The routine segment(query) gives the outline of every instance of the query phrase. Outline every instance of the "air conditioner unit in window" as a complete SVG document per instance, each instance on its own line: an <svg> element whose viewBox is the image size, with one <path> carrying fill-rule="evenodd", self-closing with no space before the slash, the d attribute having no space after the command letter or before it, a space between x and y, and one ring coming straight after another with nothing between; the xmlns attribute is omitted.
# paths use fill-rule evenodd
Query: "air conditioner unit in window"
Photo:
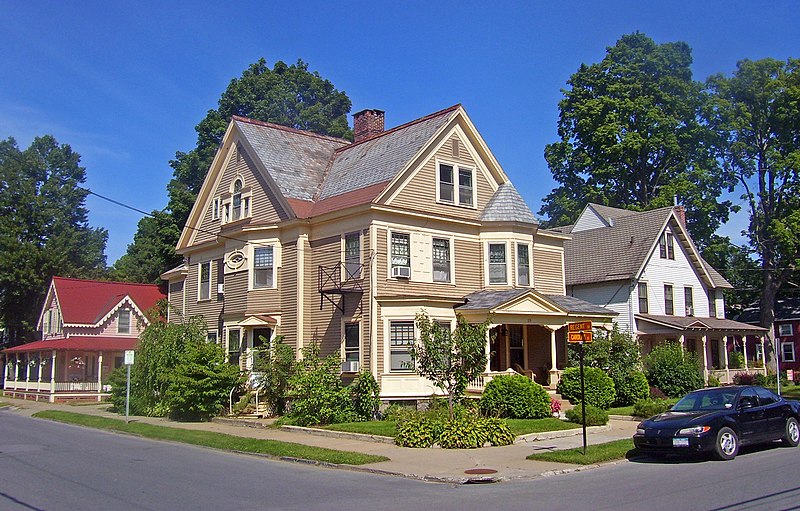
<svg viewBox="0 0 800 511"><path fill-rule="evenodd" d="M358 361L345 361L343 362L342 363L342 372L358 372L360 368L359 363Z"/></svg>
<svg viewBox="0 0 800 511"><path fill-rule="evenodd" d="M224 284L221 284L221 283L217 285L217 293L220 294L224 294Z"/></svg>
<svg viewBox="0 0 800 511"><path fill-rule="evenodd" d="M406 279L410 278L410 267L404 266L396 266L392 268L392 277L399 278L406 278Z"/></svg>
<svg viewBox="0 0 800 511"><path fill-rule="evenodd" d="M693 307L689 306L688 308L687 306L685 310L687 318L688 317L690 317L694 316L694 311Z"/></svg>

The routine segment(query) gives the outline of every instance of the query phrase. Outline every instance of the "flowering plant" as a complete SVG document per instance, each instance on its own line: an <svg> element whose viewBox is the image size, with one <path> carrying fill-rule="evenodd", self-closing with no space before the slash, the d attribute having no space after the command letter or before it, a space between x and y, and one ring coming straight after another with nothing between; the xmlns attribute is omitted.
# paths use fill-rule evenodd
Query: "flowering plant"
<svg viewBox="0 0 800 511"><path fill-rule="evenodd" d="M561 404L559 400L551 396L550 400L550 404L551 412L553 415L558 416L561 409Z"/></svg>

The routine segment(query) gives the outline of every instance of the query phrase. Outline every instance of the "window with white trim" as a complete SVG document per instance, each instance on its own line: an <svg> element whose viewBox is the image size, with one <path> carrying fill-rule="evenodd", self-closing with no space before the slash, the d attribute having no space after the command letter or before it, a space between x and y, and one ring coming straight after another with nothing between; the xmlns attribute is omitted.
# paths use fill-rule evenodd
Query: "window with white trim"
<svg viewBox="0 0 800 511"><path fill-rule="evenodd" d="M716 318L717 316L716 298L714 290L709 290L709 317Z"/></svg>
<svg viewBox="0 0 800 511"><path fill-rule="evenodd" d="M274 253L272 245L267 247L260 247L254 248L253 267L253 289L268 288L274 288Z"/></svg>
<svg viewBox="0 0 800 511"><path fill-rule="evenodd" d="M220 217L220 199L219 197L215 197L212 201L211 214L211 219L214 220L218 220Z"/></svg>
<svg viewBox="0 0 800 511"><path fill-rule="evenodd" d="M665 232L659 240L660 258L673 260L675 259L674 246L674 235L670 232Z"/></svg>
<svg viewBox="0 0 800 511"><path fill-rule="evenodd" d="M355 232L345 234L344 239L344 257L345 275L343 275L343 280L351 279L353 278L357 279L361 277L361 237L359 232Z"/></svg>
<svg viewBox="0 0 800 511"><path fill-rule="evenodd" d="M433 282L451 282L451 269L450 258L451 254L450 247L450 240L442 238L432 238L432 260Z"/></svg>
<svg viewBox="0 0 800 511"><path fill-rule="evenodd" d="M128 309L120 309L118 313L117 333L124 334L130 334L131 315L131 311Z"/></svg>
<svg viewBox="0 0 800 511"><path fill-rule="evenodd" d="M414 321L391 321L389 337L390 341L390 370L393 372L413 372L412 359L409 349L414 343Z"/></svg>
<svg viewBox="0 0 800 511"><path fill-rule="evenodd" d="M51 323L52 309L48 309L43 316L42 325L42 329L43 333L47 334L51 334Z"/></svg>
<svg viewBox="0 0 800 511"><path fill-rule="evenodd" d="M521 243L517 243L517 286L530 287L530 252L528 244Z"/></svg>
<svg viewBox="0 0 800 511"><path fill-rule="evenodd" d="M228 329L228 340L227 344L228 358L229 363L233 365L239 365L241 345L241 330L238 328Z"/></svg>
<svg viewBox="0 0 800 511"><path fill-rule="evenodd" d="M693 298L693 288L688 286L684 288L685 313L685 316L690 317L695 315L694 309Z"/></svg>
<svg viewBox="0 0 800 511"><path fill-rule="evenodd" d="M234 221L239 220L242 216L242 193L243 183L241 179L236 179L233 186L232 207L232 216L231 220Z"/></svg>
<svg viewBox="0 0 800 511"><path fill-rule="evenodd" d="M447 163L440 163L438 166L438 202L471 207L474 205L474 169L467 167L463 167Z"/></svg>
<svg viewBox="0 0 800 511"><path fill-rule="evenodd" d="M674 315L674 303L673 286L665 283L664 288L665 312L666 315Z"/></svg>
<svg viewBox="0 0 800 511"><path fill-rule="evenodd" d="M206 300L210 299L211 279L211 261L203 262L198 265L199 280L198 293L198 300Z"/></svg>
<svg viewBox="0 0 800 511"><path fill-rule="evenodd" d="M639 314L647 314L649 309L648 296L648 287L646 282L638 282L638 294Z"/></svg>
<svg viewBox="0 0 800 511"><path fill-rule="evenodd" d="M218 340L218 332L215 330L211 331L207 331L206 339L207 343L212 344L217 344Z"/></svg>
<svg viewBox="0 0 800 511"><path fill-rule="evenodd" d="M356 372L359 370L360 354L360 323L356 322L347 322L344 326L343 359L343 372Z"/></svg>
<svg viewBox="0 0 800 511"><path fill-rule="evenodd" d="M488 243L489 275L489 284L507 284L507 268L506 247L506 243Z"/></svg>
<svg viewBox="0 0 800 511"><path fill-rule="evenodd" d="M796 362L795 355L795 346L793 342L781 342L782 362Z"/></svg>
<svg viewBox="0 0 800 511"><path fill-rule="evenodd" d="M788 337L793 335L793 331L792 324L790 323L787 323L783 324L779 324L778 327L778 335L782 337Z"/></svg>
<svg viewBox="0 0 800 511"><path fill-rule="evenodd" d="M397 272L396 268L406 268L410 276L411 257L410 256L410 235L407 233L391 232L391 263L392 273L394 276Z"/></svg>

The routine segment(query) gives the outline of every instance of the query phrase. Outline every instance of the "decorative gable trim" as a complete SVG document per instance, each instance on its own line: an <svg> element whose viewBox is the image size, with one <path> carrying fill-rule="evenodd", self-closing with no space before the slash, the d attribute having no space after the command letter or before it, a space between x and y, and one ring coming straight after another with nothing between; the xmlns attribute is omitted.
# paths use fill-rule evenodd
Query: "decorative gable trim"
<svg viewBox="0 0 800 511"><path fill-rule="evenodd" d="M43 321L45 312L49 310L49 306L50 302L54 299L56 303L56 308L58 309L59 315L62 319L63 324L63 316L58 296L57 290L54 283L52 279L43 305L38 318L37 323L37 330L41 331L43 327Z"/></svg>
<svg viewBox="0 0 800 511"><path fill-rule="evenodd" d="M144 313L130 297L128 294L103 315L96 320L95 323L90 324L76 323L64 323L64 327L77 328L97 328L103 325L107 321L122 307L127 304L137 316L141 317L147 326L149 323Z"/></svg>

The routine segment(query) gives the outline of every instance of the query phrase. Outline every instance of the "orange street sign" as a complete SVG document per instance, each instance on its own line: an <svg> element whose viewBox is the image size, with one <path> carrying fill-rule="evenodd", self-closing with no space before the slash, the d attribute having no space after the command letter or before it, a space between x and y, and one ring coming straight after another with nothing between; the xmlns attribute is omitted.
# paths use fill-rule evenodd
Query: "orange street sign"
<svg viewBox="0 0 800 511"><path fill-rule="evenodd" d="M568 323L569 332L581 332L586 331L591 332L592 328L592 324L591 321L584 321L582 322Z"/></svg>
<svg viewBox="0 0 800 511"><path fill-rule="evenodd" d="M584 342L589 343L587 342L592 342L592 332L568 332L568 342L577 343Z"/></svg>

